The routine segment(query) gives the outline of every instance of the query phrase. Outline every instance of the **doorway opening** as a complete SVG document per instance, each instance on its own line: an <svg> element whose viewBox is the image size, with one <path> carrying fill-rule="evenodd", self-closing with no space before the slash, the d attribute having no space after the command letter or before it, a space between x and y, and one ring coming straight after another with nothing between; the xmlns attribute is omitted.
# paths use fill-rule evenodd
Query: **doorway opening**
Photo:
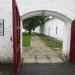
<svg viewBox="0 0 75 75"><path fill-rule="evenodd" d="M51 20L50 19L51 22L55 20L56 22L56 20L60 20L64 23L61 24L64 24L61 28L63 27L64 31L63 32L63 40L64 41L60 42L61 49L62 49L61 53L57 50L60 48L57 47L52 50L56 50L57 52L60 56L58 57L62 56L60 57L63 59L62 57L65 56L66 56L67 59L69 59L69 55L70 51L69 52L70 48L69 50L70 46L70 35L71 21L70 19L63 15L53 11L41 10L37 10L39 11L33 11L22 16L22 22L23 22L23 20L37 16L46 16L50 18ZM38 32L44 34L40 36L38 33L38 35L40 38L43 37L45 38L42 40L46 40L47 43L48 38L50 40L51 39L56 41L57 40L57 42L60 41L56 39L54 38L52 37L54 36L50 37L49 36L49 35L52 28L50 30L50 28L49 26L47 30L45 30L47 26L45 28L45 25L41 25L43 26L38 27L40 31L39 32L36 28L35 31L32 32ZM55 28L52 24L51 26L53 26L55 29L55 34L58 35L59 31L58 33L58 29L62 30L59 28L57 27L61 27L56 24L54 25L56 25ZM36 55L39 53L35 51L36 52L33 51L29 51L31 52L31 55ZM21 51L21 55L25 56L24 55L23 53L24 53L22 48ZM38 57L34 56L35 59L40 58L41 58L38 54ZM36 36L34 37L31 36L32 40L34 40L33 38L37 39L35 38L38 38ZM27 61L31 60L31 62L35 61L34 58L33 60L29 59L27 59ZM45 61L47 64L47 60L42 60L41 62ZM26 61L23 57L23 61L25 61L26 63ZM34 42L34 46L36 44L35 41ZM21 36L23 39L22 35L22 31L21 34ZM46 24L49 22L44 23ZM24 23L22 23L21 27L23 24ZM58 24L60 24L59 21ZM48 55L47 58L49 58ZM59 61L61 60L59 59L58 59ZM22 26L21 29L23 28ZM54 60L56 59L51 59ZM22 43L22 41L20 42ZM22 46L22 44L20 45ZM33 50L35 50L34 48ZM48 33L45 33L46 32ZM39 46L38 47L39 49ZM36 61L37 62L37 59Z"/></svg>

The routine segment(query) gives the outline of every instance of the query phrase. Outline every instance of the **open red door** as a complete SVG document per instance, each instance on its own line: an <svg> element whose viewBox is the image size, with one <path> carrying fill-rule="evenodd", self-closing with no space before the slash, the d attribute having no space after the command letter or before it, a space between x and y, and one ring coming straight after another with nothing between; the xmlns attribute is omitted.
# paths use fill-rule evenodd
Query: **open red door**
<svg viewBox="0 0 75 75"><path fill-rule="evenodd" d="M72 23L71 28L71 39L70 52L70 61L73 63L75 63L75 19Z"/></svg>
<svg viewBox="0 0 75 75"><path fill-rule="evenodd" d="M12 0L13 12L13 75L17 75L19 69L20 61L20 19L19 12L17 7L16 2L15 0Z"/></svg>

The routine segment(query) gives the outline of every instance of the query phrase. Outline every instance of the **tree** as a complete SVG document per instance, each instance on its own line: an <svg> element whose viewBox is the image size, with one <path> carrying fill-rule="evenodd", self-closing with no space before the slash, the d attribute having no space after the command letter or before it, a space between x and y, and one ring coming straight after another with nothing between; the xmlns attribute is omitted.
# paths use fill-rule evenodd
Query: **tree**
<svg viewBox="0 0 75 75"><path fill-rule="evenodd" d="M47 20L48 22L49 18L46 16L33 16L35 17L31 17L23 20L23 28L27 30L27 32L28 30L30 35L31 35L31 31L34 30L35 30L36 27L42 25L44 25Z"/></svg>

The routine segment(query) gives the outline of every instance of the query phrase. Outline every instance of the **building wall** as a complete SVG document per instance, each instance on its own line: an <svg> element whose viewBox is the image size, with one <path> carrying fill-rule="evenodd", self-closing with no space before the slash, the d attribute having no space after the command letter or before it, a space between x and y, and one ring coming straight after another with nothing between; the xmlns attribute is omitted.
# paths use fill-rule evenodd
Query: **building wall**
<svg viewBox="0 0 75 75"><path fill-rule="evenodd" d="M53 37L61 41L63 41L63 32L64 22L63 22L60 20L55 18L51 20L50 20L45 23L46 24L40 27L40 32L45 35Z"/></svg>
<svg viewBox="0 0 75 75"><path fill-rule="evenodd" d="M55 38L61 41L63 41L63 32L64 26L64 22L63 22L60 20L56 18L55 18L51 20L50 20L45 23L45 25L37 27L34 32L41 33L47 36L50 36ZM57 28L57 33L56 30L56 26Z"/></svg>
<svg viewBox="0 0 75 75"><path fill-rule="evenodd" d="M9 60L10 61L13 55L12 56L13 47L12 49L13 44L11 40L12 40L12 0L0 0L0 19L4 19L4 36L0 36L0 62L3 62Z"/></svg>

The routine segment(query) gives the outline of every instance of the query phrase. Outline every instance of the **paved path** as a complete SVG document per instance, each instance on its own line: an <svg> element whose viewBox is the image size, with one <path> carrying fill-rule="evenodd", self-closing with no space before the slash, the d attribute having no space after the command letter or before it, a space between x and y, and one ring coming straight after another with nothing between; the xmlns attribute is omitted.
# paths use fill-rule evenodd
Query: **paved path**
<svg viewBox="0 0 75 75"><path fill-rule="evenodd" d="M23 59L23 63L52 63L59 62L63 62L63 60L58 56L57 52L51 49L45 45L43 41L41 41L41 39L36 35L32 35L31 38L31 47L27 48L23 48L23 56L22 54Z"/></svg>
<svg viewBox="0 0 75 75"><path fill-rule="evenodd" d="M19 72L19 75L75 75L75 64L74 64L63 62L59 63L33 63L25 64L27 63L21 64L21 67Z"/></svg>
<svg viewBox="0 0 75 75"><path fill-rule="evenodd" d="M24 47L24 52L23 53L24 55L23 56L24 60L20 67L20 70L18 75L75 75L75 64L72 64L68 62L63 62L63 61L58 55L57 51L54 51L47 47L46 46L40 39L38 36L34 35L35 36L31 36L31 47L26 49Z"/></svg>
<svg viewBox="0 0 75 75"><path fill-rule="evenodd" d="M4 63L0 63L0 75L12 75L13 74L13 70L12 65L14 64Z"/></svg>

